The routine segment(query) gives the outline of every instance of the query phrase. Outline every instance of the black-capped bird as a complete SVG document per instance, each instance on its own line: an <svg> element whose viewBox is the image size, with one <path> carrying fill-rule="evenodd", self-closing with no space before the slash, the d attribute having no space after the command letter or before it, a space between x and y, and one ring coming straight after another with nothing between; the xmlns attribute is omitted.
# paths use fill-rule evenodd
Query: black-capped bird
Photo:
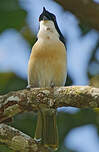
<svg viewBox="0 0 99 152"><path fill-rule="evenodd" d="M65 41L63 36L58 26L55 15L49 12L43 6L43 11L39 17L40 27L39 31L37 35L37 40L32 49L28 65L28 87L45 87L64 86L65 84L67 74L66 57L66 52ZM46 146L52 148L56 150L58 146L58 135L56 121L56 110L52 109L42 108L38 113L37 127L36 128L35 138L37 141L41 140L41 144L42 143Z"/></svg>

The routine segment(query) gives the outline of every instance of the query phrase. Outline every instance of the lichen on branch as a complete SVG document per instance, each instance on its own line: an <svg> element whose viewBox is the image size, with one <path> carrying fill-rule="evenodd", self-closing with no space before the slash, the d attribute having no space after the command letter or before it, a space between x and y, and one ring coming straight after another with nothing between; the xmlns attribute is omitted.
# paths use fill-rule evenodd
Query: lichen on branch
<svg viewBox="0 0 99 152"><path fill-rule="evenodd" d="M39 143L37 143L34 139L18 130L9 126L5 124L0 124L0 142L4 144L8 145L9 148L17 152L51 152L48 149Z"/></svg>
<svg viewBox="0 0 99 152"><path fill-rule="evenodd" d="M68 107L68 106L80 108L99 108L99 88L96 88L88 86L71 86L69 87L64 87L46 88L31 88L30 90L26 89L17 91L11 92L5 95L0 96L0 122L4 122L3 121L8 119L21 112L28 111L37 111L40 104L43 104L48 107L51 108L51 107L56 108L64 106Z"/></svg>

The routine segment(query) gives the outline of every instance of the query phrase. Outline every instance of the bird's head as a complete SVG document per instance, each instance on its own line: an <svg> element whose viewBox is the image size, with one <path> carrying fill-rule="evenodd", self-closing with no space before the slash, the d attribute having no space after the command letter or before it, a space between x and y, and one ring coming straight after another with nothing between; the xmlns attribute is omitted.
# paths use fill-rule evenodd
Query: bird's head
<svg viewBox="0 0 99 152"><path fill-rule="evenodd" d="M45 7L43 7L43 11L39 17L39 21L41 24L45 24L45 25L50 27L56 30L59 35L59 38L63 43L65 46L65 41L63 36L59 28L56 20L56 16L45 9Z"/></svg>

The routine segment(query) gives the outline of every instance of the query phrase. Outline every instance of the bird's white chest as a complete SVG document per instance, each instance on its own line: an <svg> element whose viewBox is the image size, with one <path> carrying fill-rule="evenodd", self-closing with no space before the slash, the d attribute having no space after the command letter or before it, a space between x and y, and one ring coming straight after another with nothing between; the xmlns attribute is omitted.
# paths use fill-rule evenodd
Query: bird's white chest
<svg viewBox="0 0 99 152"><path fill-rule="evenodd" d="M59 40L59 35L56 29L55 28L54 23L51 21L41 21L40 24L40 29L38 33L38 40L35 44L32 49L32 52L30 57L29 66L29 73L30 77L29 78L29 83L35 86L43 87L47 86L51 86L52 81L56 87L57 86L63 85L65 84L66 76L66 52L64 44Z"/></svg>
<svg viewBox="0 0 99 152"><path fill-rule="evenodd" d="M52 40L56 41L59 40L59 35L56 29L55 28L54 23L51 21L41 21L40 24L40 29L37 36L38 36L38 39L43 40L50 41L54 41Z"/></svg>

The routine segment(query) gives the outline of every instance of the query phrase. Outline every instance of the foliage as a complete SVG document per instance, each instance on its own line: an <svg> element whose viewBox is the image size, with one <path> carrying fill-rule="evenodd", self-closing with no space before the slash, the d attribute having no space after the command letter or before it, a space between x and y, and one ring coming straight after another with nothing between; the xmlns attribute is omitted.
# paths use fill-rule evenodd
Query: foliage
<svg viewBox="0 0 99 152"><path fill-rule="evenodd" d="M0 94L4 94L10 92L8 91L12 91L22 89L26 87L27 83L27 81L21 78L15 74L13 73L0 73Z"/></svg>
<svg viewBox="0 0 99 152"><path fill-rule="evenodd" d="M26 21L25 22L26 17L26 13L27 15L26 11L21 8L20 8L18 0L13 0L15 1L11 0L0 0L0 21L3 21L1 22L0 23L0 32L3 32L5 29L10 28L14 28L18 30L20 30L22 28Z"/></svg>

